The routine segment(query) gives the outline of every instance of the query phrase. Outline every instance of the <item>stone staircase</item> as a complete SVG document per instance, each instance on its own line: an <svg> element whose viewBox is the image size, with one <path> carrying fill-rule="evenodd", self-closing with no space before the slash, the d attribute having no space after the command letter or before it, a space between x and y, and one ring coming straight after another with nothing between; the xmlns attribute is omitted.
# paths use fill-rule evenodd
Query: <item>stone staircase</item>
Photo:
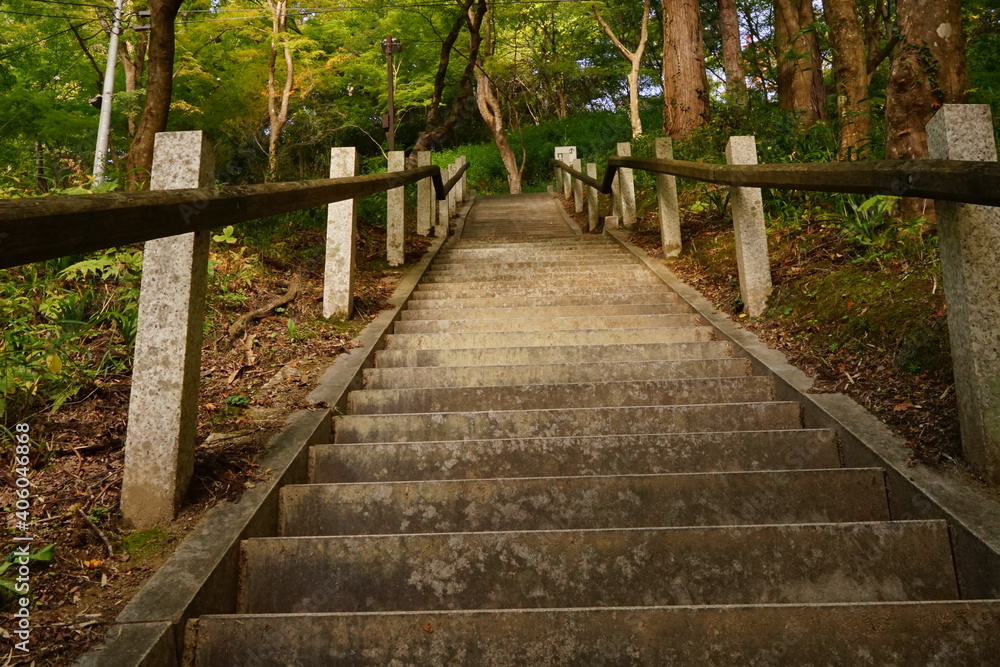
<svg viewBox="0 0 1000 667"><path fill-rule="evenodd" d="M528 196L480 199L461 236L439 254L365 377L365 389L350 394L348 415L336 417L334 443L311 448L311 484L286 487L281 496L280 537L247 540L243 545L238 614L200 617L188 656L198 665L828 665L996 665L1000 649L1000 608L992 601L962 601L946 525L943 521L893 521L881 469L842 469L834 433L802 428L799 404L775 400L772 379L758 376L677 296L626 251L603 237L580 236L564 224L550 197Z"/></svg>

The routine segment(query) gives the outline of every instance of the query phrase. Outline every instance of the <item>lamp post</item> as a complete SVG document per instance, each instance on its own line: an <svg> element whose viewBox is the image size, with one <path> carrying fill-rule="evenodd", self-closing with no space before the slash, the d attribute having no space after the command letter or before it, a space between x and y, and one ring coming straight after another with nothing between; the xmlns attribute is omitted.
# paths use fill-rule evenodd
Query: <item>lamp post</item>
<svg viewBox="0 0 1000 667"><path fill-rule="evenodd" d="M395 150L395 125L394 102L394 84L393 55L401 51L401 41L388 35L381 43L382 49L386 56L387 66L388 98L388 142L390 151Z"/></svg>

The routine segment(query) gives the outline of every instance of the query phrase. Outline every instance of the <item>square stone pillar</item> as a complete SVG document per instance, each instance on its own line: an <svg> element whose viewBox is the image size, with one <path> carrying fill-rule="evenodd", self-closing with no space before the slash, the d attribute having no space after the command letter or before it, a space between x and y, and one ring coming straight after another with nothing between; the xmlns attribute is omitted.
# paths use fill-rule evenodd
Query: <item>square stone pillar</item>
<svg viewBox="0 0 1000 667"><path fill-rule="evenodd" d="M462 204L466 199L466 179L467 171L462 174L456 188L456 198L458 204ZM466 155L463 155L458 158L457 164L459 168L465 165L467 161Z"/></svg>
<svg viewBox="0 0 1000 667"><path fill-rule="evenodd" d="M401 266L404 262L405 224L405 187L399 187L387 191L387 261L390 266ZM387 172L402 172L405 168L405 151L390 151L387 157Z"/></svg>
<svg viewBox="0 0 1000 667"><path fill-rule="evenodd" d="M599 220L599 193L596 188L588 186L587 191L588 228L591 233L596 230ZM595 163L587 163L586 170L587 175L593 178L597 179L597 167Z"/></svg>
<svg viewBox="0 0 1000 667"><path fill-rule="evenodd" d="M612 182L611 203L611 214L620 220L621 216L621 171L619 168L616 172Z"/></svg>
<svg viewBox="0 0 1000 667"><path fill-rule="evenodd" d="M436 206L434 202L433 185L431 178L425 178L418 183L417 202L417 233L424 236L430 235L433 224L433 217ZM417 156L417 167L431 166L431 151L418 151Z"/></svg>
<svg viewBox="0 0 1000 667"><path fill-rule="evenodd" d="M661 231L661 240L665 258L677 258L681 253L681 241L680 218L677 195L676 178L665 174L657 174L658 202ZM656 158L673 159L672 141L669 137L655 138L654 150Z"/></svg>
<svg viewBox="0 0 1000 667"><path fill-rule="evenodd" d="M555 158L567 165L572 165L577 156L576 146L561 146L555 148ZM559 169L562 179L561 185L563 196L567 199L571 196L572 186L572 177L563 170ZM557 182L557 189L559 185Z"/></svg>
<svg viewBox="0 0 1000 667"><path fill-rule="evenodd" d="M573 182L574 208L576 213L581 213L584 208L583 182L574 177ZM571 166L578 171L583 171L583 164L581 159L576 159Z"/></svg>
<svg viewBox="0 0 1000 667"><path fill-rule="evenodd" d="M735 242L741 295L746 313L753 317L761 316L766 309L768 299L773 289L770 270L767 240L761 193L759 188L731 187L731 202L735 234ZM731 165L756 165L758 161L754 136L730 137L726 151L727 163Z"/></svg>
<svg viewBox="0 0 1000 667"><path fill-rule="evenodd" d="M448 205L449 219L457 214L457 190L458 186L457 184L449 191L448 198ZM447 180L450 181L456 175L458 168L457 160L448 165Z"/></svg>
<svg viewBox="0 0 1000 667"><path fill-rule="evenodd" d="M993 485L1000 485L1000 208L937 201L939 240L945 294L963 451L969 463ZM990 107L986 105L944 105L927 126L929 155L933 160L997 161L997 155Z"/></svg>
<svg viewBox="0 0 1000 667"><path fill-rule="evenodd" d="M126 443L121 503L123 517L127 523L139 529L172 521L185 495L193 472L198 413L201 351L206 295L210 232L202 231L148 241L145 245ZM214 179L214 162L210 145L201 131L158 133L155 138L150 188L156 190L210 187Z"/></svg>
<svg viewBox="0 0 1000 667"><path fill-rule="evenodd" d="M618 170L619 180L620 211L621 221L625 228L633 228L636 222L636 202L633 169L623 168ZM616 155L620 157L631 157L631 144L627 142L621 142L616 144Z"/></svg>
<svg viewBox="0 0 1000 667"><path fill-rule="evenodd" d="M333 317L350 317L353 309L353 282L356 260L356 233L357 203L355 199L328 204L328 215L323 300L323 316L328 318ZM331 149L330 178L352 177L358 174L359 158L355 147L336 147Z"/></svg>

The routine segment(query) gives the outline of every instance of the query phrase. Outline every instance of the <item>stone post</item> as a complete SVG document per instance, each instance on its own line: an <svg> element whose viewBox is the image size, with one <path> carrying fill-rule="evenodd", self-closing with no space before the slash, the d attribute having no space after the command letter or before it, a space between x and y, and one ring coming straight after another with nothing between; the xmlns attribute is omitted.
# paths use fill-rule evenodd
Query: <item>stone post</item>
<svg viewBox="0 0 1000 667"><path fill-rule="evenodd" d="M948 327L953 363L963 451L970 464L994 486L1000 485L1000 294L1000 208L936 201L944 289L947 302ZM930 159L996 162L997 156L990 106L986 105L944 105L927 126Z"/></svg>
<svg viewBox="0 0 1000 667"><path fill-rule="evenodd" d="M405 187L398 187L387 191L387 261L390 266L401 266L404 262L405 224ZM405 151L389 151L387 158L387 172L402 172L405 168Z"/></svg>
<svg viewBox="0 0 1000 667"><path fill-rule="evenodd" d="M561 146L555 148L555 158L567 165L572 165L575 159L577 154L575 146ZM563 196L567 199L571 196L572 184L572 178L565 170L560 169L562 189ZM557 183L557 189L559 184Z"/></svg>
<svg viewBox="0 0 1000 667"><path fill-rule="evenodd" d="M621 218L621 170L617 170L612 182L611 205L611 213L620 220Z"/></svg>
<svg viewBox="0 0 1000 667"><path fill-rule="evenodd" d="M573 182L574 208L576 213L581 213L584 208L583 182L574 177ZM572 165L575 170L583 172L583 164L581 159L575 159Z"/></svg>
<svg viewBox="0 0 1000 667"><path fill-rule="evenodd" d="M620 229L619 220L617 216L610 215L605 217L604 224L604 228L605 232L612 230L616 230Z"/></svg>
<svg viewBox="0 0 1000 667"><path fill-rule="evenodd" d="M591 233L596 230L599 220L598 216L599 212L599 194L598 189L588 186L587 191L588 228ZM595 163L589 163L585 166L587 175L593 178L597 178L597 167Z"/></svg>
<svg viewBox="0 0 1000 667"><path fill-rule="evenodd" d="M328 205L328 217L323 301L323 317L350 317L353 307L353 280L355 267L357 200L351 199L333 203ZM336 147L331 149L330 178L351 177L357 175L359 161L356 147Z"/></svg>
<svg viewBox="0 0 1000 667"><path fill-rule="evenodd" d="M761 193L759 188L731 187L731 201L735 235L735 242L741 295L746 313L754 318L764 313L772 288L766 232ZM731 165L754 165L758 163L755 138L751 136L730 138L726 148L727 163Z"/></svg>
<svg viewBox="0 0 1000 667"><path fill-rule="evenodd" d="M459 202L463 203L468 199L467 178L468 171L463 173L459 183L459 193L458 191ZM463 155L460 158L460 165L463 166L467 164L467 156Z"/></svg>
<svg viewBox="0 0 1000 667"><path fill-rule="evenodd" d="M681 253L681 241L680 218L677 195L676 178L670 175L658 174L657 179L659 213L661 225L661 240L665 258L677 258ZM656 158L673 159L672 139L666 137L655 139L654 149Z"/></svg>
<svg viewBox="0 0 1000 667"><path fill-rule="evenodd" d="M124 520L138 529L172 521L183 499L192 475L197 428L201 351L206 295L210 232L201 231L145 242L125 454L121 504ZM156 190L211 187L214 177L214 162L210 145L201 131L158 133L155 138L150 188ZM196 201L191 207L193 216L202 210Z"/></svg>
<svg viewBox="0 0 1000 667"><path fill-rule="evenodd" d="M457 210L456 185L449 191L447 199L448 205L448 217L449 219L455 215ZM452 179L457 172L457 162L453 162L448 166L446 183Z"/></svg>
<svg viewBox="0 0 1000 667"><path fill-rule="evenodd" d="M447 237L449 228L449 223L448 198L438 201L438 211L437 220L435 226L435 236L439 238Z"/></svg>
<svg viewBox="0 0 1000 667"><path fill-rule="evenodd" d="M424 236L430 235L433 222L434 206L433 183L429 177L418 182L417 203L417 233ZM431 153L427 151L418 151L417 156L417 167L431 166Z"/></svg>
<svg viewBox="0 0 1000 667"><path fill-rule="evenodd" d="M622 224L627 228L632 228L636 221L636 203L633 170L624 168L618 170L620 181L620 193L621 201L619 205ZM631 144L627 142L621 142L616 144L616 154L620 157L631 157Z"/></svg>
<svg viewBox="0 0 1000 667"><path fill-rule="evenodd" d="M554 192L558 192L561 188L561 169L558 167L554 167Z"/></svg>

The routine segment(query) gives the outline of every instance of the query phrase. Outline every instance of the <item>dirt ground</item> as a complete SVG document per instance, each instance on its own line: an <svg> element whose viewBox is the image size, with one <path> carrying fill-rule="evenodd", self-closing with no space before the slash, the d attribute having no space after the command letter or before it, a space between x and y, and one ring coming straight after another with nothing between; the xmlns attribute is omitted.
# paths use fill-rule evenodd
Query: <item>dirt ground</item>
<svg viewBox="0 0 1000 667"><path fill-rule="evenodd" d="M337 355L355 346L352 339L385 307L402 273L384 264L385 229L360 223L354 317L347 321L328 321L321 317L322 260L318 252L292 264L267 262L250 286L232 285L248 298L236 305L210 294L207 332L203 349L199 423L194 479L179 517L165 528L131 532L123 528L118 510L123 465L130 377L111 377L51 415L41 415L31 423L32 440L45 442L45 448L32 448L32 552L54 543L55 559L31 563L31 594L38 602L32 609L31 653L25 658L11 648L0 655L0 666L70 664L96 642L127 601L157 569L209 508L220 500L234 497L255 483L258 473L256 462L270 436L284 424L284 416L300 408L306 394ZM294 280L302 288L296 298L273 314L247 326L246 331L232 339L225 335L231 322L284 294ZM14 479L6 466L0 473L0 507L13 505ZM406 256L408 264L422 257L430 242L408 234ZM240 255L221 252L214 256L217 271L227 272ZM323 247L321 231L297 235L295 243ZM13 550L14 512L7 514L5 555ZM16 640L7 622L0 626L3 647L12 647ZM10 612L17 596L9 595L2 601Z"/></svg>

